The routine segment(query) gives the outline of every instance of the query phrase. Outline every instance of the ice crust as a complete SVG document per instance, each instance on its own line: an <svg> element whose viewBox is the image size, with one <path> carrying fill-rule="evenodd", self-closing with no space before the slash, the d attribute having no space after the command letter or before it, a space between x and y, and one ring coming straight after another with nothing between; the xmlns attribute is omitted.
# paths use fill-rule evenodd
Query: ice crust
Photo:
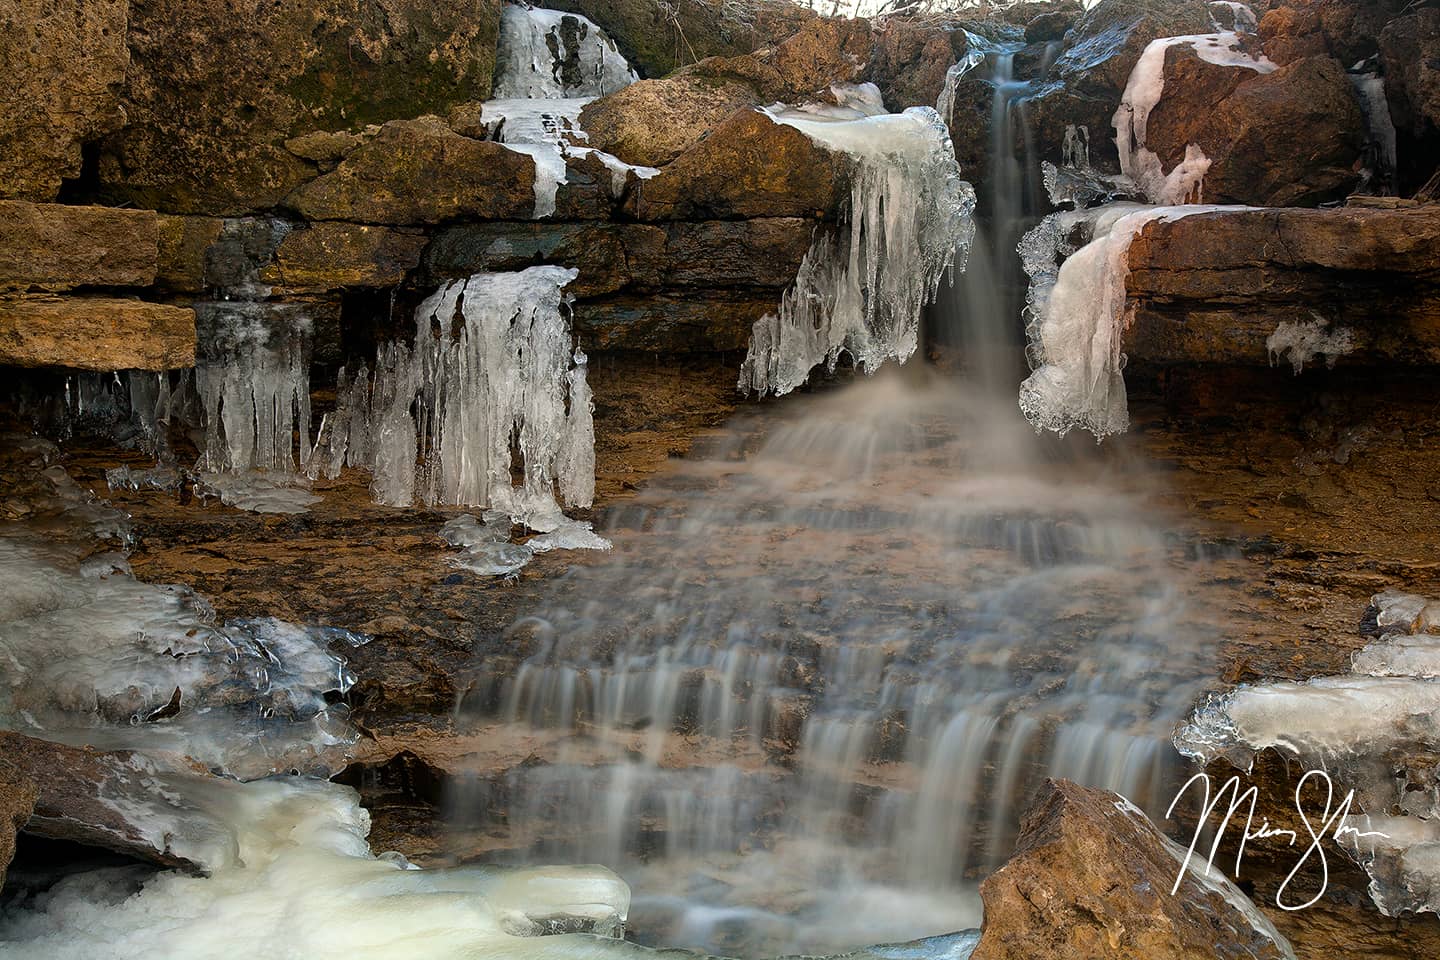
<svg viewBox="0 0 1440 960"><path fill-rule="evenodd" d="M1204 764L1220 758L1247 770L1257 753L1271 747L1309 770L1328 771L1340 796L1353 787L1358 805L1350 824L1361 830L1388 833L1388 838L1346 836L1349 849L1370 876L1370 895L1387 917L1410 912L1440 912L1440 774L1432 760L1440 744L1440 633L1411 632L1440 627L1440 605L1411 594L1387 591L1371 598L1382 637L1355 654L1349 674L1319 677L1303 682L1276 682L1245 686L1208 698L1177 731L1174 742L1182 754Z"/></svg>
<svg viewBox="0 0 1440 960"><path fill-rule="evenodd" d="M510 543L513 523L510 517L498 511L487 511L482 521L469 514L463 514L446 522L440 529L440 536L450 545L461 548L461 552L448 559L450 565L484 576L509 576L530 562L534 555L557 549L590 549L608 551L612 546L610 541L594 533L590 522L564 519L549 531L532 537L524 543Z"/></svg>
<svg viewBox="0 0 1440 960"><path fill-rule="evenodd" d="M1313 320L1300 322L1282 321L1265 341L1271 367L1284 360L1290 363L1296 375L1301 373L1305 365L1318 357L1323 357L1326 367L1333 368L1337 359L1354 349L1353 331L1345 327L1334 327L1316 314Z"/></svg>
<svg viewBox="0 0 1440 960"><path fill-rule="evenodd" d="M1156 154L1146 147L1148 118L1164 93L1164 66L1168 49L1180 45L1189 45L1202 60L1215 65L1249 69L1259 73L1269 73L1277 66L1262 55L1252 56L1244 51L1241 34L1232 31L1218 33L1159 38L1148 44L1132 71L1113 121L1122 172L1150 202L1165 206L1203 200L1203 181L1211 163L1197 145L1190 144L1181 163L1167 173Z"/></svg>
<svg viewBox="0 0 1440 960"><path fill-rule="evenodd" d="M958 262L962 266L973 234L974 191L960 176L948 130L936 111L922 107L895 114L866 115L866 97L851 95L840 103L852 111L849 116L827 116L812 109L770 108L764 112L774 121L795 127L821 146L846 156L851 163L851 194L846 223L817 237L801 264L794 283L783 295L779 312L756 321L737 387L744 393L784 395L805 382L813 368L822 363L832 371L842 353L848 353L860 369L870 374L889 358L903 363L917 348L921 309L933 298L942 277Z"/></svg>
<svg viewBox="0 0 1440 960"><path fill-rule="evenodd" d="M507 4L502 11L498 44L494 96L498 99L547 99L606 96L639 79L608 36L590 20L578 14Z"/></svg>
<svg viewBox="0 0 1440 960"><path fill-rule="evenodd" d="M1031 375L1021 384L1019 401L1022 412L1037 430L1047 429L1062 435L1077 427L1090 431L1098 440L1128 429L1128 412L1123 372L1126 358L1122 350L1129 245L1135 236L1151 221L1172 221L1191 215L1247 209L1242 207L1190 205L1165 207L1119 202L1092 209L1051 214L1024 236L1019 247L1025 271L1031 280L1025 313ZM1078 234L1089 240L1076 248L1071 239Z"/></svg>

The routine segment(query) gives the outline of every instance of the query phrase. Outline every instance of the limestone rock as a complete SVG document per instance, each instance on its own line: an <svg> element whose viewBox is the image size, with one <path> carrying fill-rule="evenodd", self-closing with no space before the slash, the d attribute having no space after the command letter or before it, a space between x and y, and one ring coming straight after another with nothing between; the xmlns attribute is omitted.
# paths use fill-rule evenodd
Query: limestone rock
<svg viewBox="0 0 1440 960"><path fill-rule="evenodd" d="M1424 206L1407 208L1275 209L1204 214L1148 225L1130 246L1125 348L1133 362L1269 364L1266 341L1280 323L1317 324L1323 329L1348 331L1352 349L1337 360L1341 364L1425 365L1440 361L1440 207Z"/></svg>
<svg viewBox="0 0 1440 960"><path fill-rule="evenodd" d="M126 369L163 370L193 366L195 354L195 314L189 309L129 299L97 297L64 297L31 295L0 299L0 363L25 367L53 366L104 371Z"/></svg>
<svg viewBox="0 0 1440 960"><path fill-rule="evenodd" d="M207 253L220 237L223 226L222 219L196 216L171 216L157 215L158 239L158 261L155 285L169 292L193 294L204 292L207 287Z"/></svg>
<svg viewBox="0 0 1440 960"><path fill-rule="evenodd" d="M813 217L833 213L838 201L837 190L844 178L844 159L816 145L807 135L756 110L739 110L653 178L635 184L625 208L642 221L724 219L758 217Z"/></svg>
<svg viewBox="0 0 1440 960"><path fill-rule="evenodd" d="M461 216L489 219L526 219L535 208L535 160L496 143L461 137L435 118L386 122L374 139L353 151L335 170L301 186L285 202L309 220L339 220L377 224L431 224Z"/></svg>
<svg viewBox="0 0 1440 960"><path fill-rule="evenodd" d="M260 280L286 293L322 292L347 287L377 287L398 285L418 263L427 239L420 231L338 222L320 222L287 233L275 252L273 261L261 271Z"/></svg>
<svg viewBox="0 0 1440 960"><path fill-rule="evenodd" d="M1067 781L1049 780L1024 816L1015 856L981 884L985 916L981 937L971 960L1034 960L1039 957L1070 957L1097 960L1163 957L1167 960L1279 960L1293 956L1289 945L1239 890L1216 873L1214 883L1201 883L1193 872L1186 876L1175 896L1170 894L1184 851L1164 837L1144 815L1115 793L1082 787Z"/></svg>
<svg viewBox="0 0 1440 960"><path fill-rule="evenodd" d="M545 7L586 15L611 37L632 66L646 77L660 77L688 64L712 56L740 56L777 43L792 35L802 24L816 16L814 12L786 0L755 0L743 6L694 0L547 0Z"/></svg>
<svg viewBox="0 0 1440 960"><path fill-rule="evenodd" d="M273 206L315 170L310 162L285 149L284 142L314 131L349 130L368 124L441 111L458 102L483 99L489 94L501 0L130 0L130 62L124 90L129 124L104 143L99 171L105 196L168 212L230 214Z"/></svg>
<svg viewBox="0 0 1440 960"><path fill-rule="evenodd" d="M15 852L15 835L26 825L33 811L37 795L35 783L16 767L0 758L0 887L4 882L5 874Z"/></svg>
<svg viewBox="0 0 1440 960"><path fill-rule="evenodd" d="M745 351L755 321L777 309L778 299L773 293L727 290L700 299L689 293L671 295L667 293L623 294L579 302L574 307L574 327L585 350L632 350L671 354Z"/></svg>
<svg viewBox="0 0 1440 960"><path fill-rule="evenodd" d="M1204 183L1204 202L1276 206L1306 206L1344 197L1358 181L1355 169L1365 138L1364 123L1352 86L1339 62L1327 57L1305 58L1266 74L1204 63L1187 45L1169 49L1165 69L1165 93L1148 120L1147 143L1168 171L1184 159L1187 144L1196 143L1212 161Z"/></svg>
<svg viewBox="0 0 1440 960"><path fill-rule="evenodd" d="M126 118L119 97L131 56L126 44L129 0L87 0L83 3L55 3L48 0L8 0L0 9L0 69L7 79L0 87L0 197L42 201L55 200L63 178L78 177L82 164L81 146L117 129Z"/></svg>
<svg viewBox="0 0 1440 960"><path fill-rule="evenodd" d="M157 266L157 230L155 213L146 211L0 200L0 289L65 290L83 286L148 286L155 281Z"/></svg>
<svg viewBox="0 0 1440 960"><path fill-rule="evenodd" d="M200 871L232 858L234 839L225 827L183 796L188 792L166 788L173 784L190 784L198 779L193 773L129 751L102 751L68 746L0 730L0 769L7 767L33 783L36 790L34 811L24 829L27 833L111 850L166 867Z"/></svg>

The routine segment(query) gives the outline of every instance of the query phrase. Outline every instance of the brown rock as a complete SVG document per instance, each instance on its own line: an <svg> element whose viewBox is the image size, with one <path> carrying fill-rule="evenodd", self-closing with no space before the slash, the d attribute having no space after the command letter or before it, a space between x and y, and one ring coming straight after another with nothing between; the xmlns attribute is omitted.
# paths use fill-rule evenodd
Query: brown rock
<svg viewBox="0 0 1440 960"><path fill-rule="evenodd" d="M193 366L195 354L195 316L193 310L135 300L91 297L22 296L0 300L0 363L25 367L53 366L104 371L126 369L163 370Z"/></svg>
<svg viewBox="0 0 1440 960"><path fill-rule="evenodd" d="M330 169L365 141L360 134L343 131L314 131L303 135L285 140L284 145L289 152L303 159L312 161L320 165L322 169Z"/></svg>
<svg viewBox="0 0 1440 960"><path fill-rule="evenodd" d="M1268 364L1267 339L1280 322L1325 324L1349 329L1354 347L1338 363L1435 364L1440 356L1440 208L1425 206L1399 209L1346 208L1321 210L1273 209L1195 215L1168 223L1152 222L1134 239L1129 252L1126 349L1133 362Z"/></svg>
<svg viewBox="0 0 1440 960"><path fill-rule="evenodd" d="M611 37L631 65L645 77L661 77L682 66L712 56L737 57L777 43L792 35L803 23L815 17L815 12L785 0L753 0L741 11L736 5L694 0L671 0L663 3L652 0L547 0L546 7L586 15Z"/></svg>
<svg viewBox="0 0 1440 960"><path fill-rule="evenodd" d="M1350 66L1377 53L1377 41L1386 23L1410 5L1409 0L1283 0L1261 15L1258 30L1268 58L1281 65L1311 56L1331 56Z"/></svg>
<svg viewBox="0 0 1440 960"><path fill-rule="evenodd" d="M219 238L224 224L219 218L174 216L157 215L158 237L158 261L155 285L165 290L177 293L200 293L207 289L207 252Z"/></svg>
<svg viewBox="0 0 1440 960"><path fill-rule="evenodd" d="M726 289L701 298L690 292L672 296L666 293L634 295L624 294L578 302L574 307L574 326L582 347L587 350L633 350L668 354L703 353L746 350L755 320L778 309L778 297L773 293Z"/></svg>
<svg viewBox="0 0 1440 960"><path fill-rule="evenodd" d="M1081 787L1068 781L1049 780L1024 816L1015 856L981 884L985 921L972 960L1035 960L1040 957L1130 960L1137 958L1212 960L1289 957L1290 947L1237 888L1216 874L1215 884L1202 884L1190 873L1174 896L1170 894L1184 851L1166 839L1146 817L1115 793Z"/></svg>
<svg viewBox="0 0 1440 960"><path fill-rule="evenodd" d="M398 285L418 263L428 238L420 231L337 222L319 222L305 228L293 230L286 235L275 252L273 261L260 273L260 280L286 293L322 292L347 287L377 287Z"/></svg>
<svg viewBox="0 0 1440 960"><path fill-rule="evenodd" d="M400 225L432 223L463 216L490 219L524 219L535 210L535 164L532 158L496 143L472 140L456 134L436 118L386 122L374 139L355 150L332 172L301 186L285 202L307 219Z"/></svg>
<svg viewBox="0 0 1440 960"><path fill-rule="evenodd" d="M940 96L948 68L966 53L967 43L963 31L897 18L886 18L876 23L873 49L865 78L878 86L887 107L894 112L912 106L934 106Z"/></svg>
<svg viewBox="0 0 1440 960"><path fill-rule="evenodd" d="M725 289L732 287L761 287L775 290L774 299L778 305L778 291L790 286L818 228L814 220L797 218L764 218L741 221L681 222L664 224L663 245L659 250L638 250L635 241L627 236L627 252L638 284L667 288L683 287Z"/></svg>
<svg viewBox="0 0 1440 960"><path fill-rule="evenodd" d="M1429 7L1415 10L1390 22L1379 37L1380 56L1392 118L1402 137L1398 157L1402 172L1402 188L1419 186L1432 176L1440 165L1440 9Z"/></svg>
<svg viewBox="0 0 1440 960"><path fill-rule="evenodd" d="M131 55L126 44L129 0L89 0L83 3L55 3L48 0L8 0L0 9L0 60L6 80L0 87L0 197L42 201L55 200L63 179L80 175L82 145L118 128L126 117L119 96Z"/></svg>
<svg viewBox="0 0 1440 960"><path fill-rule="evenodd" d="M1344 197L1358 181L1355 166L1365 139L1364 122L1350 82L1338 61L1323 57L1300 60L1267 74L1206 64L1189 47L1171 47L1166 60L1165 94L1150 115L1146 141L1168 171L1183 160L1187 144L1196 143L1212 161L1204 186L1205 202L1268 206L1305 206Z"/></svg>
<svg viewBox="0 0 1440 960"><path fill-rule="evenodd" d="M656 227L599 223L492 223L455 225L438 232L424 254L425 282L433 284L483 271L512 271L543 263L578 268L580 276L566 287L567 294L583 297L615 292L633 282L626 250L633 243L637 249L663 244L663 233ZM642 237L653 233L662 238L659 244L646 244Z"/></svg>
<svg viewBox="0 0 1440 960"><path fill-rule="evenodd" d="M186 770L128 751L100 751L63 745L0 730L0 764L33 783L36 793L33 813L24 828L26 833L108 849L166 867L202 871L231 858L233 841L225 827L185 797L200 778Z"/></svg>
<svg viewBox="0 0 1440 960"><path fill-rule="evenodd" d="M3 886L6 871L15 853L15 834L24 828L32 814L37 796L36 786L25 774L8 762L0 758L0 886Z"/></svg>
<svg viewBox="0 0 1440 960"><path fill-rule="evenodd" d="M341 130L439 111L457 102L484 99L489 93L498 28L500 0L130 0L131 61L124 88L128 125L105 142L99 168L106 196L169 212L229 214L273 206L313 172L313 165L285 149L284 142L313 131Z"/></svg>
<svg viewBox="0 0 1440 960"><path fill-rule="evenodd" d="M625 206L639 220L699 220L762 217L814 217L834 212L838 199L837 190L843 179L845 159L816 145L808 136L793 127L775 122L762 112L741 109L651 179L636 183Z"/></svg>
<svg viewBox="0 0 1440 960"><path fill-rule="evenodd" d="M81 286L149 286L155 279L157 264L157 231L155 214L149 211L123 210L103 207L0 201L0 288L59 291Z"/></svg>

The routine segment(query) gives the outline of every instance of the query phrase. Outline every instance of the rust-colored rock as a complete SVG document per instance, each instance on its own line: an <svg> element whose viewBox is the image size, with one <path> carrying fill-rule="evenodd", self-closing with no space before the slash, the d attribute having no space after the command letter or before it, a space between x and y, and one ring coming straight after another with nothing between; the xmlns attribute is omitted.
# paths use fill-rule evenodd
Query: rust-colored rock
<svg viewBox="0 0 1440 960"><path fill-rule="evenodd" d="M1178 45L1167 51L1164 95L1150 115L1146 141L1168 171L1184 159L1187 144L1196 144L1212 162L1204 183L1204 201L1268 206L1306 206L1344 197L1357 182L1356 164L1365 140L1364 122L1351 84L1339 62L1327 57L1304 58L1267 74L1204 63L1188 45Z"/></svg>
<svg viewBox="0 0 1440 960"><path fill-rule="evenodd" d="M158 215L158 258L156 285L169 292L193 294L205 291L207 287L207 251L219 239L223 226L223 220L207 217Z"/></svg>
<svg viewBox="0 0 1440 960"><path fill-rule="evenodd" d="M1068 781L1049 780L1024 816L1015 856L981 884L985 915L982 935L971 960L1033 960L1044 957L1096 960L1150 960L1279 960L1290 955L1289 945L1239 890L1215 873L1214 884L1202 884L1190 872L1172 897L1171 892L1184 852L1164 837L1146 817L1116 793L1081 787Z"/></svg>
<svg viewBox="0 0 1440 960"><path fill-rule="evenodd" d="M34 782L14 765L0 757L0 886L3 886L6 872L15 852L15 835L26 825L32 814L37 796L37 791Z"/></svg>
<svg viewBox="0 0 1440 960"><path fill-rule="evenodd" d="M118 128L126 117L119 98L130 57L126 42L130 0L89 0L56 4L47 0L8 0L0 9L0 60L6 80L0 86L0 197L42 201L55 200L63 179L78 177L82 165L81 146Z"/></svg>
<svg viewBox="0 0 1440 960"><path fill-rule="evenodd" d="M58 291L84 286L148 286L155 281L157 266L157 226L154 212L89 206L0 201L0 288Z"/></svg>
<svg viewBox="0 0 1440 960"><path fill-rule="evenodd" d="M1409 0L1281 0L1261 15L1258 31L1268 58L1281 65L1311 56L1332 56L1348 66L1377 53L1377 41L1386 23L1410 5Z"/></svg>
<svg viewBox="0 0 1440 960"><path fill-rule="evenodd" d="M313 165L285 148L284 142L312 131L351 130L366 125L442 111L454 103L485 98L489 94L501 0L130 0L130 62L124 93L128 124L104 143L100 161L103 195L167 212L230 214L273 206L315 171Z"/></svg>
<svg viewBox="0 0 1440 960"><path fill-rule="evenodd" d="M275 252L273 261L261 273L260 280L285 293L321 292L348 287L376 287L397 285L418 263L428 238L420 231L349 223L320 222L287 233Z"/></svg>
<svg viewBox="0 0 1440 960"><path fill-rule="evenodd" d="M535 162L531 157L492 142L477 141L458 135L436 118L387 122L373 139L350 154L332 172L303 185L285 203L309 220L338 220L376 224L432 224L460 216L487 219L524 219L534 213Z"/></svg>
<svg viewBox="0 0 1440 960"><path fill-rule="evenodd" d="M944 86L945 77L949 67L966 54L967 42L962 31L931 24L896 18L887 18L876 23L873 49L865 78L877 85L888 108L895 112L911 106L934 106Z"/></svg>
<svg viewBox="0 0 1440 960"><path fill-rule="evenodd" d="M1129 252L1127 351L1134 362L1269 364L1266 341L1280 323L1320 323L1349 330L1353 348L1337 362L1410 365L1440 363L1440 207L1425 206L1402 209L1347 208L1322 210L1278 209L1201 214L1170 222L1151 222L1132 243Z"/></svg>
<svg viewBox="0 0 1440 960"><path fill-rule="evenodd" d="M27 295L0 300L0 364L28 367L52 366L104 371L126 369L163 370L193 366L195 354L195 315L191 309L120 298Z"/></svg>
<svg viewBox="0 0 1440 960"><path fill-rule="evenodd" d="M662 170L658 176L635 184L625 208L642 221L692 220L764 217L815 217L833 212L838 200L837 189L844 177L844 159L818 146L802 132L755 110L736 111L710 134Z"/></svg>

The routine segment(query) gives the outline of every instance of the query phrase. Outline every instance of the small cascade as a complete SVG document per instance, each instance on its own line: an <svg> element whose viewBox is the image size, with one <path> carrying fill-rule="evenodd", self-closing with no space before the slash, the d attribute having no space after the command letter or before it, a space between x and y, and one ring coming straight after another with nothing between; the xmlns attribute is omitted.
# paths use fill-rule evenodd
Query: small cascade
<svg viewBox="0 0 1440 960"><path fill-rule="evenodd" d="M1396 173L1398 168L1397 135L1385 90L1384 78L1380 75L1376 56L1353 65L1348 72L1364 117L1368 134L1364 157L1364 167L1361 182L1355 191L1360 194L1387 196L1394 195Z"/></svg>
<svg viewBox="0 0 1440 960"><path fill-rule="evenodd" d="M768 109L773 121L793 126L827 149L846 155L852 163L848 222L818 237L800 265L794 285L784 293L779 312L756 321L737 387L744 393L784 395L804 383L817 365L833 371L842 353L850 355L856 367L870 374L888 358L904 363L918 347L920 314L958 258L962 267L973 232L974 192L961 178L947 128L934 109L913 107L900 114L884 114L877 89L836 89L841 107Z"/></svg>

